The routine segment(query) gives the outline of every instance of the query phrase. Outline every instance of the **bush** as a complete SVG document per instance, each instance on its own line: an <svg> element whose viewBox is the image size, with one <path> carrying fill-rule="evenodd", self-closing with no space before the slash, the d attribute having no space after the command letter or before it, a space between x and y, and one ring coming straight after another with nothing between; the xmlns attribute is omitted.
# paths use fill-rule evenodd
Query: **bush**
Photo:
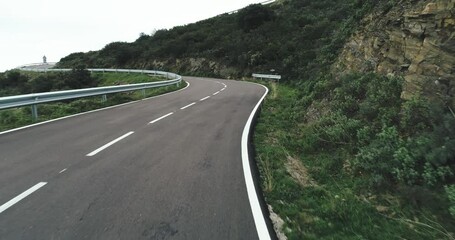
<svg viewBox="0 0 455 240"><path fill-rule="evenodd" d="M370 183L373 186L379 187L390 183L393 178L391 170L398 164L393 157L396 150L401 144L401 140L395 127L390 127L384 126L381 132L376 135L371 143L365 146L360 147L360 148L354 159L353 164L358 173L367 175Z"/></svg>
<svg viewBox="0 0 455 240"><path fill-rule="evenodd" d="M354 156L351 161L352 167L358 175L365 176L370 185L375 187L390 186L397 183L412 186L441 186L451 180L455 174L455 118L439 103L433 103L425 99L415 98L408 101L401 100L402 78L388 77L371 73L363 75L351 74L342 77L337 81L328 82L326 79L314 84L307 84L305 90L312 93L303 98L305 102L311 102L316 96L330 99L331 110L310 127L304 130L306 141L305 150L312 152L322 149L344 149L350 152Z"/></svg>
<svg viewBox="0 0 455 240"><path fill-rule="evenodd" d="M257 28L266 22L272 20L274 17L274 12L269 8L260 4L253 4L239 11L238 16L238 21L240 28L246 32Z"/></svg>
<svg viewBox="0 0 455 240"><path fill-rule="evenodd" d="M450 203L449 211L453 218L454 217L455 219L455 185L447 185L445 186L444 187L445 191Z"/></svg>
<svg viewBox="0 0 455 240"><path fill-rule="evenodd" d="M346 117L346 116L339 113L335 113L324 117L319 120L317 124L312 127L313 129L312 133L318 140L313 147L315 149L319 148L336 147L336 146L349 144L355 142L356 134L355 134L361 125L360 121Z"/></svg>

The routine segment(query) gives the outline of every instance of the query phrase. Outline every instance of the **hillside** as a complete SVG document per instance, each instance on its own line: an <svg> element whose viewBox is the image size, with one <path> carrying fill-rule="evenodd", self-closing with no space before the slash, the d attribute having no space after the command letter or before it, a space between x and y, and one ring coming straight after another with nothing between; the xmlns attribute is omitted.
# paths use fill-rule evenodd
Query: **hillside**
<svg viewBox="0 0 455 240"><path fill-rule="evenodd" d="M361 1L357 0L289 1L282 0L265 6L259 5L252 5L233 14L225 14L199 22L178 27L168 30L159 30L151 35L142 34L134 43L115 42L108 44L102 50L86 53L74 53L60 60L59 67L71 67L81 64L93 67L124 67L168 70L185 74L189 74L235 78L250 76L252 72L268 72L272 69L283 75L289 80L303 79L311 77L319 72L336 56L336 52L341 48L345 40L355 28L356 24L369 9L374 5L375 0Z"/></svg>
<svg viewBox="0 0 455 240"><path fill-rule="evenodd" d="M454 45L454 0L320 0L281 0L269 5L252 5L235 13L222 15L196 23L167 30L160 30L150 35L143 34L133 43L112 42L100 51L72 54L60 60L59 67L71 67L84 65L92 67L120 67L158 69L186 74L239 79L248 78L252 72L278 73L284 76L283 84L267 83L271 91L258 120L254 141L263 192L270 207L283 221L275 227L289 239L455 239L455 120L453 91L455 58Z"/></svg>
<svg viewBox="0 0 455 240"><path fill-rule="evenodd" d="M418 93L430 98L435 98L455 104L454 99L455 89L453 89L455 76L455 38L454 34L455 24L455 2L448 0L427 0L425 1L400 1L396 6L385 12L376 11L368 15L362 22L363 27L356 32L348 41L334 66L337 72L342 71L355 71L359 72L374 71L383 74L402 75L405 80L402 97L409 100Z"/></svg>

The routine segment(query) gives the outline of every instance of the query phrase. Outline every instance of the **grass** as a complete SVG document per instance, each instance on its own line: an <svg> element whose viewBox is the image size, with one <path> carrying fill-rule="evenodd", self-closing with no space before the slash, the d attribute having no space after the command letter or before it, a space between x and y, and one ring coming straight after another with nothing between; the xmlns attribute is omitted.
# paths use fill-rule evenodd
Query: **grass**
<svg viewBox="0 0 455 240"><path fill-rule="evenodd" d="M415 193L405 194L401 191L385 190L381 192L376 192L368 190L363 179L352 174L347 160L352 157L343 147L327 150L323 150L308 152L305 147L311 139L304 137L308 127L303 120L305 112L300 105L300 97L297 90L285 85L266 83L271 91L265 101L255 130L254 141L262 186L266 201L285 222L283 229L288 239L454 239L453 219L446 216L446 204L443 193L426 191L418 188ZM293 177L286 166L290 158L298 160L307 170L305 178L311 179L314 184L303 185ZM411 203L417 198L427 203L422 205ZM418 193L425 197L417 197Z"/></svg>
<svg viewBox="0 0 455 240"><path fill-rule="evenodd" d="M37 122L33 120L31 114L31 107L23 107L12 109L0 110L0 131L3 131L36 123L79 113L98 109L133 101L158 95L184 88L187 84L181 84L178 87L174 85L165 87L154 88L145 90L145 96L139 91L111 94L107 95L107 101L103 101L101 96L90 97L79 99L38 105L39 118ZM160 77L151 77L147 75L141 74L113 73L94 73L95 77L99 80L100 86L106 86L118 84L124 84L139 83L165 80ZM35 75L40 73L31 73Z"/></svg>
<svg viewBox="0 0 455 240"><path fill-rule="evenodd" d="M150 76L146 74L141 74L119 73L112 73L108 72L110 73L92 73L92 75L100 81L100 86L106 86L119 85L137 83L143 83L155 81L159 81L166 80L164 77L158 76Z"/></svg>

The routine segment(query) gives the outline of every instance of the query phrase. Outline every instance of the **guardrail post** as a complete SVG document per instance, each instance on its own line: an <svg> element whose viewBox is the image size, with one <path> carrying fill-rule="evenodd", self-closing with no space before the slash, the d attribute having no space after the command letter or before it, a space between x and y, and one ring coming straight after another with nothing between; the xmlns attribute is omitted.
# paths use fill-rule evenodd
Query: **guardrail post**
<svg viewBox="0 0 455 240"><path fill-rule="evenodd" d="M107 95L105 94L103 95L102 96L102 102L106 102L107 100Z"/></svg>
<svg viewBox="0 0 455 240"><path fill-rule="evenodd" d="M32 104L34 105L31 105L32 117L33 121L37 121L38 119L38 109L36 104Z"/></svg>
<svg viewBox="0 0 455 240"><path fill-rule="evenodd" d="M142 97L145 98L146 94L146 89L142 89L141 91L142 93Z"/></svg>

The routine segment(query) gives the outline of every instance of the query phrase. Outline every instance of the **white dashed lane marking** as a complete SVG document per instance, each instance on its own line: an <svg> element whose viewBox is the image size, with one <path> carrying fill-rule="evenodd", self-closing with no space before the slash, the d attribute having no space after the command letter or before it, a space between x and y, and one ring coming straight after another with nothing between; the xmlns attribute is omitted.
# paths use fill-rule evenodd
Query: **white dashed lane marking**
<svg viewBox="0 0 455 240"><path fill-rule="evenodd" d="M209 96L207 96L203 98L198 101L203 101L211 97Z"/></svg>
<svg viewBox="0 0 455 240"><path fill-rule="evenodd" d="M42 187L48 183L46 182L40 182L14 198L4 204L0 206L0 213L1 213L9 208L20 201L28 196Z"/></svg>
<svg viewBox="0 0 455 240"><path fill-rule="evenodd" d="M173 114L174 114L174 112L170 112L172 113L169 113L163 116L152 121L148 123L148 125L151 124L155 123Z"/></svg>
<svg viewBox="0 0 455 240"><path fill-rule="evenodd" d="M108 143L97 149L86 155L90 157L95 155L107 148L118 142L134 133L135 132L131 131L116 139Z"/></svg>
<svg viewBox="0 0 455 240"><path fill-rule="evenodd" d="M196 104L196 102L194 102L192 103L187 105L179 109L183 110L187 108Z"/></svg>

